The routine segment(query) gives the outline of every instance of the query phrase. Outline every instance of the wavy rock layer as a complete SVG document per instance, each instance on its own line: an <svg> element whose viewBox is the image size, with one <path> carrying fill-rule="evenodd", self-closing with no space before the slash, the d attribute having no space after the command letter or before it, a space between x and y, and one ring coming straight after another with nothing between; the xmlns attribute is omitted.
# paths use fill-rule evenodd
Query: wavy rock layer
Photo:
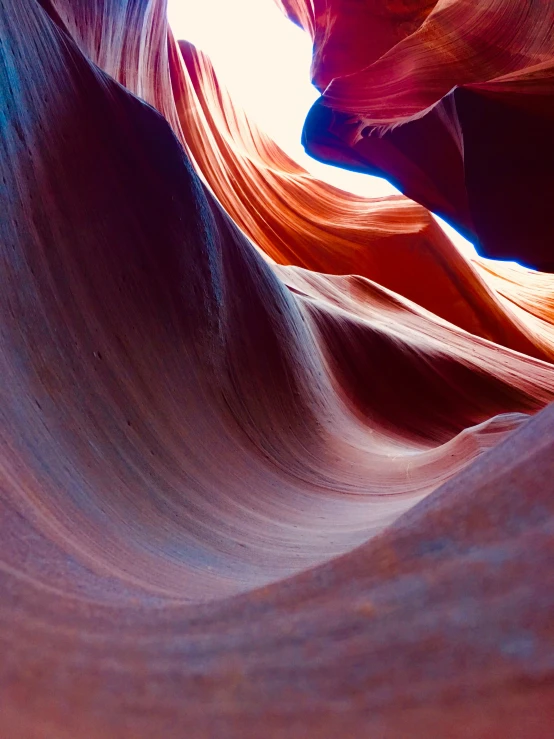
<svg viewBox="0 0 554 739"><path fill-rule="evenodd" d="M1 734L10 737L191 736L353 736L385 729L394 736L488 736L503 723L516 736L547 736L554 719L550 683L552 664L552 408L528 420L554 397L552 277L520 268L464 258L444 236L424 208L402 197L365 201L317 182L291 162L231 104L206 59L167 34L164 3L146 0L2 0L0 7L2 282L0 297L1 384L0 547Z"/></svg>
<svg viewBox="0 0 554 739"><path fill-rule="evenodd" d="M554 228L549 205L553 197L554 107L554 6L549 2L510 3L505 0L414 0L397 2L337 0L276 0L277 4L312 34L315 45L313 80L323 94L308 116L304 134L306 149L316 157L358 170L387 175L405 194L443 216L477 243L488 256L513 259L546 271L554 271L552 248Z"/></svg>

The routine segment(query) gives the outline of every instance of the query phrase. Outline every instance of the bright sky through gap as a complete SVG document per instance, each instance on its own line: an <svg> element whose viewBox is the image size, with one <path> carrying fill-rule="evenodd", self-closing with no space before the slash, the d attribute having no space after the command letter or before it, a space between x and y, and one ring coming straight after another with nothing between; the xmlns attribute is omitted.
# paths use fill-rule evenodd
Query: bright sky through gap
<svg viewBox="0 0 554 739"><path fill-rule="evenodd" d="M311 83L309 75L312 51L311 40L307 34L284 16L272 0L168 0L168 19L176 39L188 40L208 55L220 80L253 120L275 140L298 163L318 178L344 190L368 197L377 197L397 193L397 189L384 179L352 172L317 162L306 154L300 142L301 133L306 114L319 94ZM436 219L464 254L469 255L475 252L473 245L441 220Z"/></svg>

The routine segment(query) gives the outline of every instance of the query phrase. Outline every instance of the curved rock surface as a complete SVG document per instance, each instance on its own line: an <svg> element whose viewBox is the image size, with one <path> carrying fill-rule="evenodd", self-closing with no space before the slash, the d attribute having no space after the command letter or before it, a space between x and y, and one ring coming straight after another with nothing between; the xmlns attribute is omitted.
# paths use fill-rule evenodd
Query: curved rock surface
<svg viewBox="0 0 554 739"><path fill-rule="evenodd" d="M208 736L240 737L431 736L549 736L554 718L552 687L553 661L552 406L533 416L554 398L552 276L459 254L423 207L401 197L365 201L316 181L292 162L231 103L206 58L187 45L178 46L167 29L164 3L152 0L0 0L1 167L0 412L0 735L13 738Z"/></svg>
<svg viewBox="0 0 554 739"><path fill-rule="evenodd" d="M349 0L276 0L277 4L312 34L315 46L313 78L323 95L309 113L304 132L305 147L315 157L355 169L385 175L410 197L447 219L491 257L513 259L545 271L554 271L552 248L554 229L549 211L553 193L552 172L554 165L554 43L553 39L554 7L549 1L513 3L502 0L402 0L357 2Z"/></svg>

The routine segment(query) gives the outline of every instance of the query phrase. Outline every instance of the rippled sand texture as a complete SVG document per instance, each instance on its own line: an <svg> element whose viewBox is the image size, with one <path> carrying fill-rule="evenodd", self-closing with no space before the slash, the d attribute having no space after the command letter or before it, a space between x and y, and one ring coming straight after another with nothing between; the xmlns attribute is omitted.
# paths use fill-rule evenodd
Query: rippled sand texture
<svg viewBox="0 0 554 739"><path fill-rule="evenodd" d="M135 0L0 0L0 223L1 233L0 342L0 737L42 739L86 737L368 737L550 737L554 719L553 578L553 407L532 417L554 398L553 277L547 274L461 254L436 225L426 209L402 196L367 201L313 180L249 122L220 86L207 59L167 33L164 1ZM408 22L383 24L383 55L393 35L409 37L434 17L428 3Z"/></svg>

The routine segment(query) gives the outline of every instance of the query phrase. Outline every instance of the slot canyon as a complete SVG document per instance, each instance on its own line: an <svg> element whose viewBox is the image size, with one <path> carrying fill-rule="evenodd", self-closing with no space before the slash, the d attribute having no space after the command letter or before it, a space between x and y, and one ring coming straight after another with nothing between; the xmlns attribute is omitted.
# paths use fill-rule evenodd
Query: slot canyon
<svg viewBox="0 0 554 739"><path fill-rule="evenodd" d="M368 198L333 186L304 169L235 101L206 53L176 36L167 20L166 0L0 0L0 738L5 739L397 739L551 739L554 733L554 6L552 0L273 0L283 14L313 40L312 79L319 93L297 137L312 158L350 171L386 178L400 193ZM475 253L460 249L437 222L434 213L476 245Z"/></svg>

